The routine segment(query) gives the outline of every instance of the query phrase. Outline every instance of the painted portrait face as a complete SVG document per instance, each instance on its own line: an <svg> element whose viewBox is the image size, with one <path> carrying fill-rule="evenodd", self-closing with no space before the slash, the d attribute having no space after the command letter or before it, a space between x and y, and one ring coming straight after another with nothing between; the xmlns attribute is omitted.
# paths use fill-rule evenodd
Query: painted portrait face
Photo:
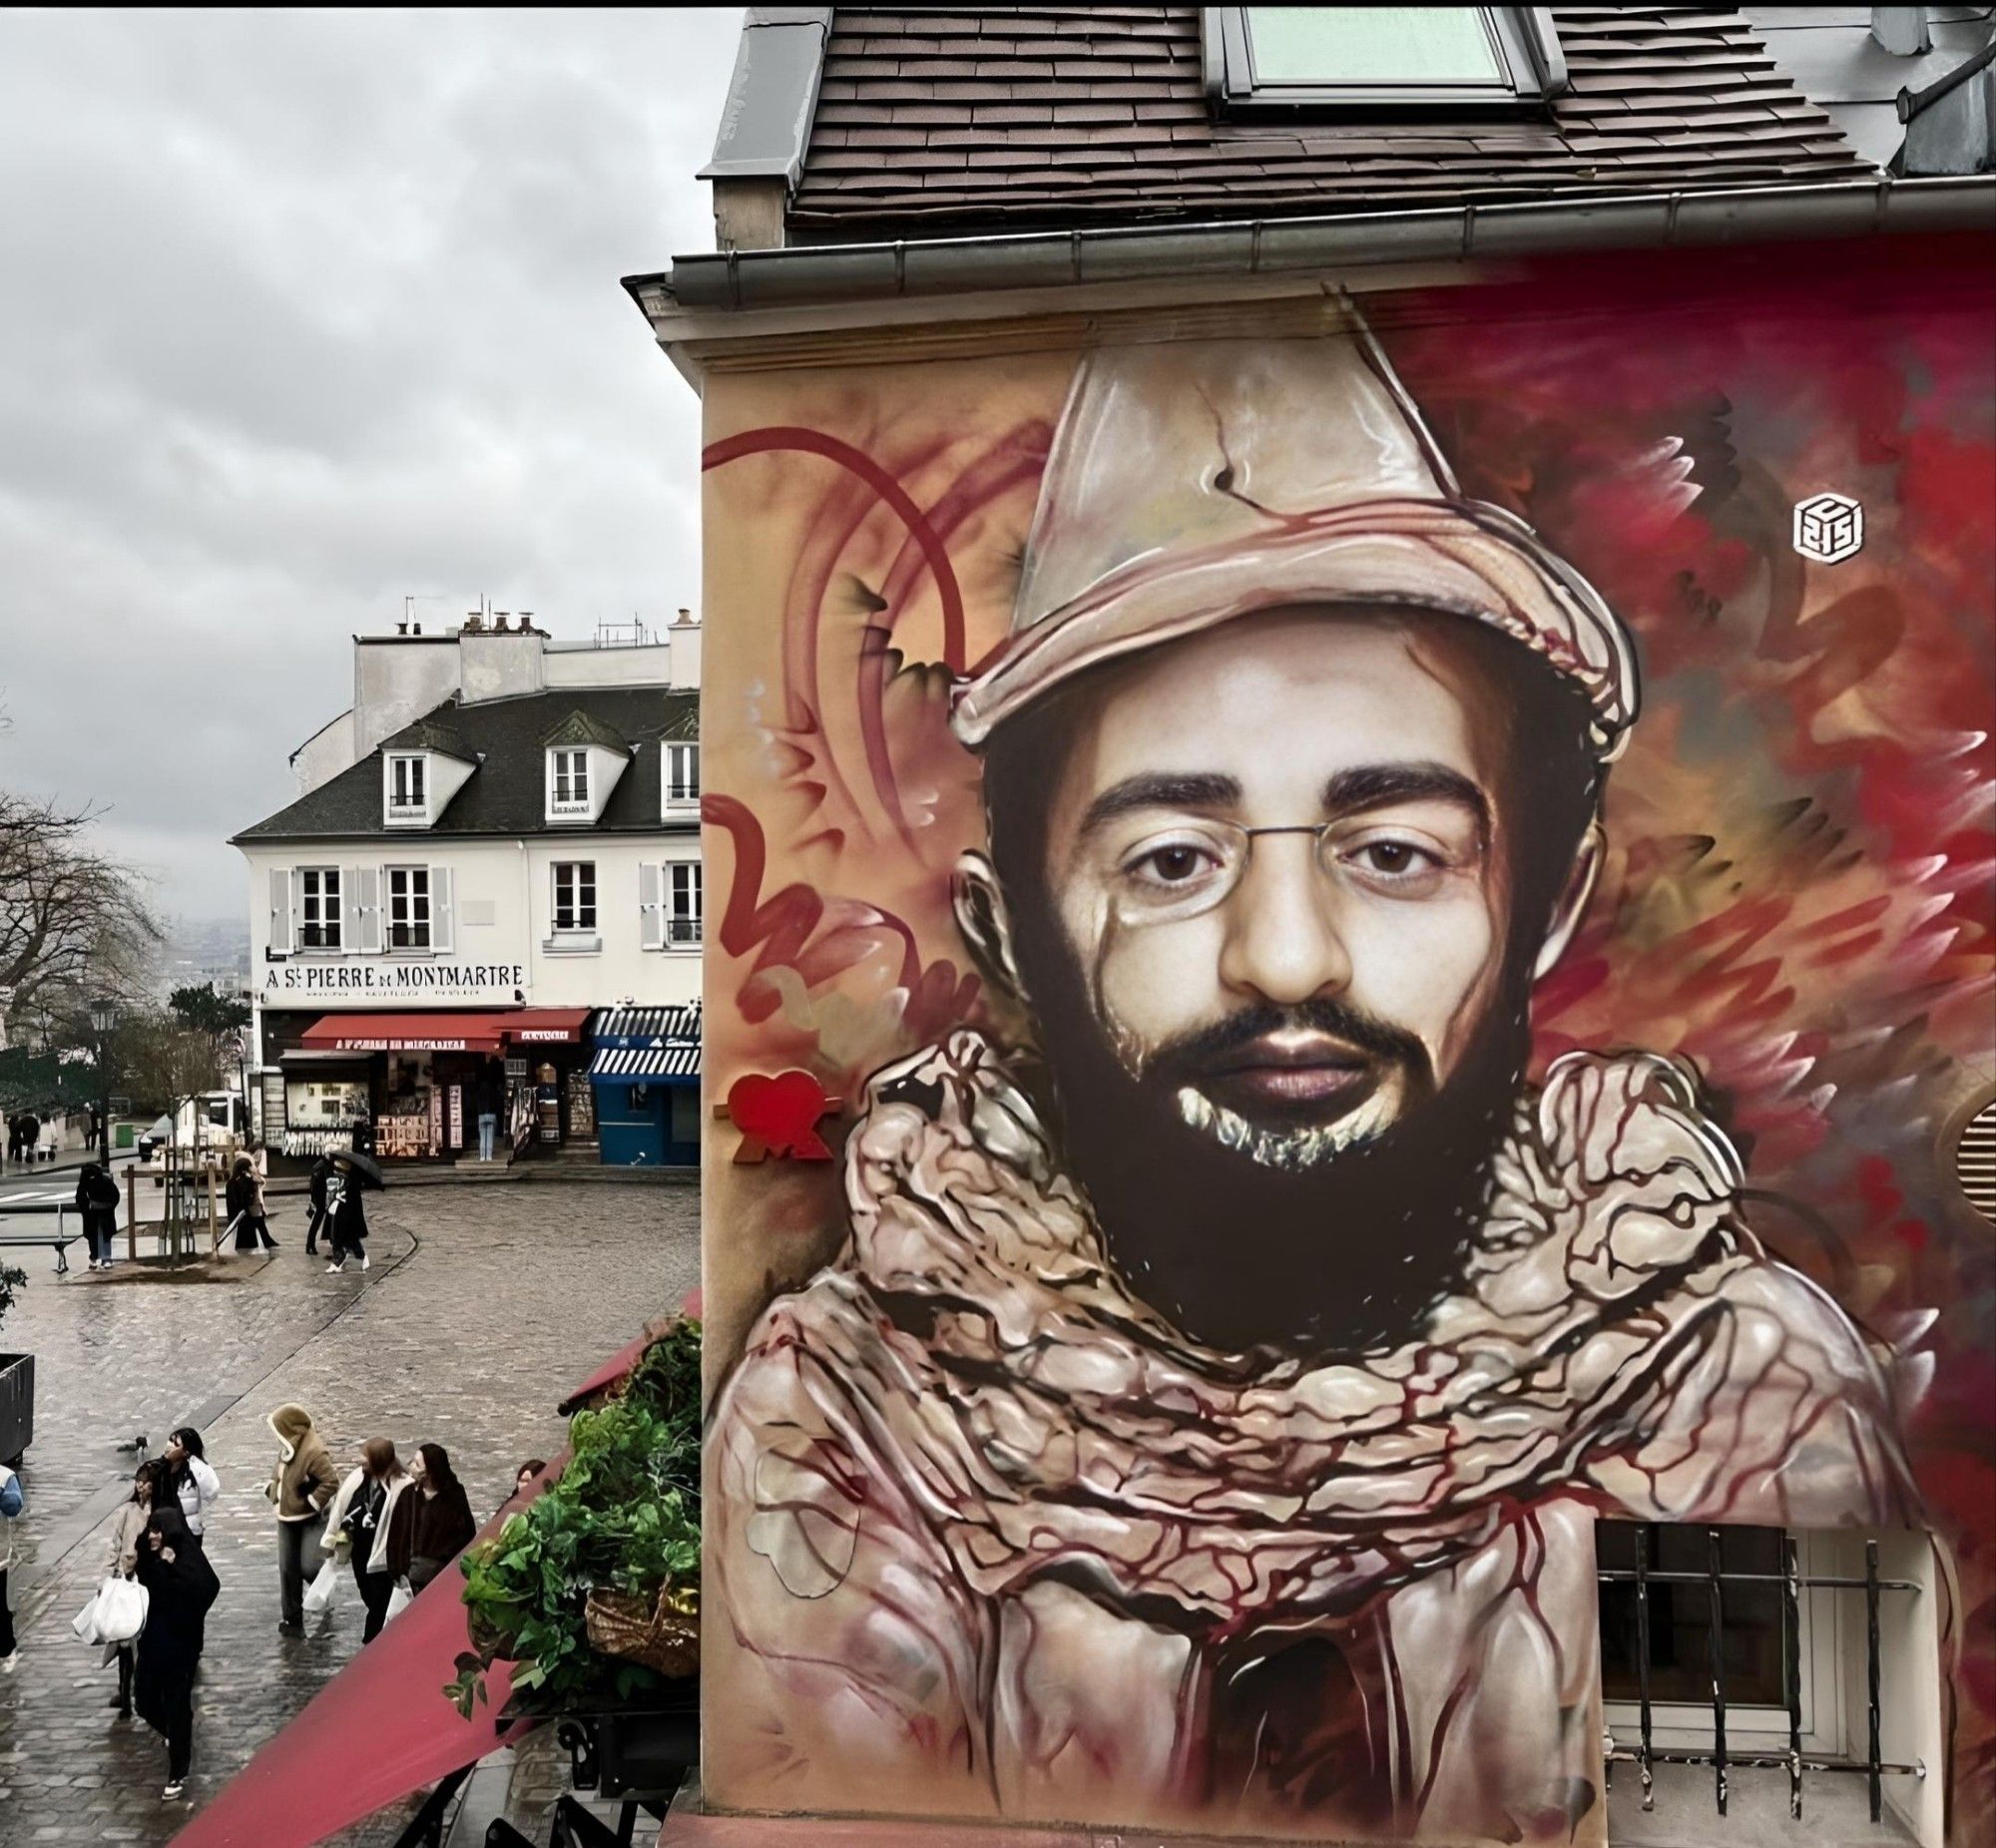
<svg viewBox="0 0 1996 1848"><path fill-rule="evenodd" d="M1077 700L1066 770L1055 791L1047 839L1048 893L1102 1029L1132 1080L1168 1088L1182 1122L1266 1166L1308 1167L1375 1139L1452 1078L1493 1003L1509 908L1501 792L1501 730L1478 716L1478 679L1443 628L1295 613L1223 628L1139 659Z"/></svg>
<svg viewBox="0 0 1996 1848"><path fill-rule="evenodd" d="M1236 1349L1269 1341L1318 1350L1390 1336L1449 1284L1477 1223L1495 1150L1511 1121L1529 1050L1529 992L1534 969L1556 954L1585 891L1594 787L1577 714L1551 672L1493 632L1445 615L1290 609L1238 620L1110 666L1062 691L990 752L986 771L994 874L983 901L1031 1020L1064 1158L1087 1192L1109 1251L1134 1287L1187 1331Z"/></svg>

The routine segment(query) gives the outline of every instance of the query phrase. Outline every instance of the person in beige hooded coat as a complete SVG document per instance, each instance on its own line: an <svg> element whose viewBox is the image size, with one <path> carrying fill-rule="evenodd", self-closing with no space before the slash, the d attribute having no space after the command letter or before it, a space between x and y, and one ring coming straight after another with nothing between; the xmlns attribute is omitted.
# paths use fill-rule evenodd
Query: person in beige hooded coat
<svg viewBox="0 0 1996 1848"><path fill-rule="evenodd" d="M315 1570L319 1560L325 1510L340 1486L337 1470L306 1409L296 1403L285 1403L270 1414L266 1422L279 1443L279 1456L263 1492L275 1509L279 1525L280 1631L302 1634L302 1601L308 1560Z"/></svg>

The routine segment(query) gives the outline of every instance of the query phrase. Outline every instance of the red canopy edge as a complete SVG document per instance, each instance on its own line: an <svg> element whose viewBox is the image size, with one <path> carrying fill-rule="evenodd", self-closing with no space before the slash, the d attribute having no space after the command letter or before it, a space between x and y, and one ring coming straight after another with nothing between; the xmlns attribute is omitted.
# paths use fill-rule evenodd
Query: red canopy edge
<svg viewBox="0 0 1996 1848"><path fill-rule="evenodd" d="M305 1029L299 1044L310 1050L418 1050L499 1053L504 1045L576 1044L592 1010L551 1008L515 1008L506 1010L398 1013L358 1010L321 1017Z"/></svg>
<svg viewBox="0 0 1996 1848"><path fill-rule="evenodd" d="M440 1691L456 1674L456 1657L471 1649L460 1575L454 1568L441 1574L373 1642L366 1644L173 1839L172 1848L311 1848L328 1837L531 1731L537 1720L501 1725L496 1718L511 1692L511 1664L495 1662L487 1678L490 1699L464 1721ZM558 1479L570 1455L565 1446L525 1496L509 1500L476 1535L474 1545L496 1533L506 1519ZM563 1402L579 1399L629 1372L651 1338L641 1334Z"/></svg>

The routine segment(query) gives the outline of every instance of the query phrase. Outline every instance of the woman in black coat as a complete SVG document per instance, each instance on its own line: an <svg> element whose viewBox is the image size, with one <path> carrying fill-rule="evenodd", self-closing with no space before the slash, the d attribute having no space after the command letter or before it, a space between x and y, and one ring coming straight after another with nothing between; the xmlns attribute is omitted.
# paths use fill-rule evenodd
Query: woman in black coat
<svg viewBox="0 0 1996 1848"><path fill-rule="evenodd" d="M119 1194L116 1180L96 1161L88 1161L82 1166L73 1202L81 1216L85 1235L91 1252L90 1265L91 1270L111 1268Z"/></svg>
<svg viewBox="0 0 1996 1848"><path fill-rule="evenodd" d="M475 1537L476 1525L465 1490L452 1471L447 1453L440 1444L421 1443L410 1472L415 1486L401 1496L390 1522L386 1568L394 1578L407 1580L413 1593L420 1593Z"/></svg>
<svg viewBox="0 0 1996 1848"><path fill-rule="evenodd" d="M361 1197L364 1180L343 1157L345 1152L335 1152L332 1156L332 1171L326 1183L326 1219L331 1241L331 1262L327 1265L328 1272L340 1270L348 1256L358 1257L363 1271L371 1266L364 1247L367 1231Z"/></svg>
<svg viewBox="0 0 1996 1848"><path fill-rule="evenodd" d="M150 1595L146 1622L138 1640L133 1687L134 1705L141 1718L167 1738L170 1774L163 1795L170 1800L182 1796L191 1763L194 1675L201 1653L205 1616L219 1594L219 1583L200 1543L191 1533L168 1482L165 1462L156 1460L142 1467L150 1476L150 1510L137 1547L137 1577Z"/></svg>

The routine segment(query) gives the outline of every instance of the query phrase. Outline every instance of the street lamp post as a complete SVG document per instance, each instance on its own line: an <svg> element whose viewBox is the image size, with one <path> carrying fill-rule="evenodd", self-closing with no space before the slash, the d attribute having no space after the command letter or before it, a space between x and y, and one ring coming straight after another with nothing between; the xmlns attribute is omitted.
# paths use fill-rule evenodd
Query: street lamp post
<svg viewBox="0 0 1996 1848"><path fill-rule="evenodd" d="M100 1134L99 1155L108 1172L111 1164L110 1106L111 1091L110 1074L110 1037L117 1022L116 1006L110 999L101 997L91 1003L90 1020L98 1041L98 1071L100 1098L99 1130Z"/></svg>

